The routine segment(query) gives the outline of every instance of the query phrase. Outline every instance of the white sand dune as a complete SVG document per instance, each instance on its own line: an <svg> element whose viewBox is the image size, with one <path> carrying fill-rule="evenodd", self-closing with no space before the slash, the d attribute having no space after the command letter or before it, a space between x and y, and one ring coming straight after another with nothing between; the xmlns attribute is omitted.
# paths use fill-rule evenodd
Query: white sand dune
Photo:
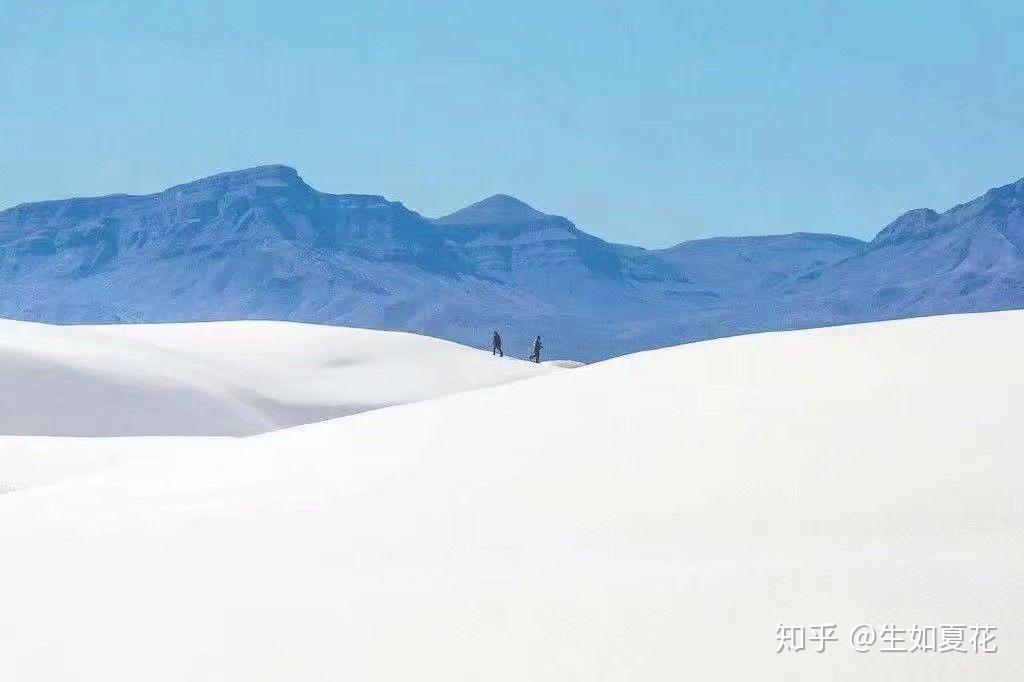
<svg viewBox="0 0 1024 682"><path fill-rule="evenodd" d="M248 435L542 374L551 368L508 359L500 362L488 353L421 335L291 323L249 321L145 325L59 326L0 320L0 435L99 436L148 435Z"/></svg>
<svg viewBox="0 0 1024 682"><path fill-rule="evenodd" d="M31 460L48 469L47 480L20 478L0 500L0 678L16 680L588 680L1018 680L1024 665L1024 465L1017 428L1024 377L1024 312L942 317L741 337L649 352L550 375L245 438L2 439L0 462ZM847 638L857 624L996 625L998 653L854 653ZM774 653L776 625L837 624L839 640L824 652Z"/></svg>

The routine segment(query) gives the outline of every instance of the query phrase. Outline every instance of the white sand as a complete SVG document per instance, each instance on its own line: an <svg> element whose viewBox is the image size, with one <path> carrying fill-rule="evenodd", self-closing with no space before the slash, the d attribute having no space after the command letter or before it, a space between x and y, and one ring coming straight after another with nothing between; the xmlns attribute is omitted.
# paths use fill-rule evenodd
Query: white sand
<svg viewBox="0 0 1024 682"><path fill-rule="evenodd" d="M503 362L487 353L438 339L410 334L280 322L221 322L145 325L57 326L0 320L0 434L82 436L158 435L248 435L542 374L553 369L507 358Z"/></svg>
<svg viewBox="0 0 1024 682"><path fill-rule="evenodd" d="M735 338L649 352L526 380L246 438L0 439L0 477L19 490L0 495L0 680L489 680L1018 680L1024 663L1024 466L1019 429L1024 383L1024 312L932 318ZM848 632L860 622L901 626L990 623L998 627L996 654L852 652ZM839 639L824 653L775 654L777 623L796 625L837 622Z"/></svg>

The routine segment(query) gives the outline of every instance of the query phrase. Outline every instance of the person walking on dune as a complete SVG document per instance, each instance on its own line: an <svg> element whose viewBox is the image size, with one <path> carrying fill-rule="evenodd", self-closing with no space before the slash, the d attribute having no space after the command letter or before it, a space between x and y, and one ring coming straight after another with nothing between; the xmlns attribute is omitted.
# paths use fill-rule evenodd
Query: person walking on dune
<svg viewBox="0 0 1024 682"><path fill-rule="evenodd" d="M497 330L493 331L492 346L492 355L498 354L501 357L503 357L502 342L501 336Z"/></svg>
<svg viewBox="0 0 1024 682"><path fill-rule="evenodd" d="M534 342L533 347L533 351L528 360L535 361L533 362L540 363L540 358L541 350L543 346L540 336L537 336Z"/></svg>

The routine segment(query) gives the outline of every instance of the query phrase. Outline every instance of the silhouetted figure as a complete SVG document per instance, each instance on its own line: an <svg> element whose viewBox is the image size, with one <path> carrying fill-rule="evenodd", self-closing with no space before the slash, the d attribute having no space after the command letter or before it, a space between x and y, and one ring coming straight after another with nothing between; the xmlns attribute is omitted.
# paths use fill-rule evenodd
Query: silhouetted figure
<svg viewBox="0 0 1024 682"><path fill-rule="evenodd" d="M492 344L492 355L498 354L501 357L503 357L502 340L500 335L496 329L493 333Z"/></svg>
<svg viewBox="0 0 1024 682"><path fill-rule="evenodd" d="M540 362L540 358L541 350L543 347L540 336L537 336L534 342L533 347L533 352L528 359L538 363Z"/></svg>

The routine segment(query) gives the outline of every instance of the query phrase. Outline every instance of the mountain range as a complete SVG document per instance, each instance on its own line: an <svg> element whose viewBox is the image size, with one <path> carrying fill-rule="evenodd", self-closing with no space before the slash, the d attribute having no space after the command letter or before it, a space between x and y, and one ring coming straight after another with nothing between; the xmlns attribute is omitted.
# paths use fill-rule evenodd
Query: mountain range
<svg viewBox="0 0 1024 682"><path fill-rule="evenodd" d="M57 323L152 322L240 319L277 319L418 332L473 345L488 345L492 329L502 330L510 352L524 356L534 334L545 338L546 355L590 361L654 347L737 334L946 313L1024 308L1024 179L941 213L921 208L898 217L869 242L836 235L799 233L779 236L713 238L655 250L607 242L583 231L565 217L545 214L510 196L499 194L440 218L430 219L382 196L322 193L307 185L293 168L273 165L216 175L145 196L118 195L23 204L0 213L0 317Z"/></svg>

